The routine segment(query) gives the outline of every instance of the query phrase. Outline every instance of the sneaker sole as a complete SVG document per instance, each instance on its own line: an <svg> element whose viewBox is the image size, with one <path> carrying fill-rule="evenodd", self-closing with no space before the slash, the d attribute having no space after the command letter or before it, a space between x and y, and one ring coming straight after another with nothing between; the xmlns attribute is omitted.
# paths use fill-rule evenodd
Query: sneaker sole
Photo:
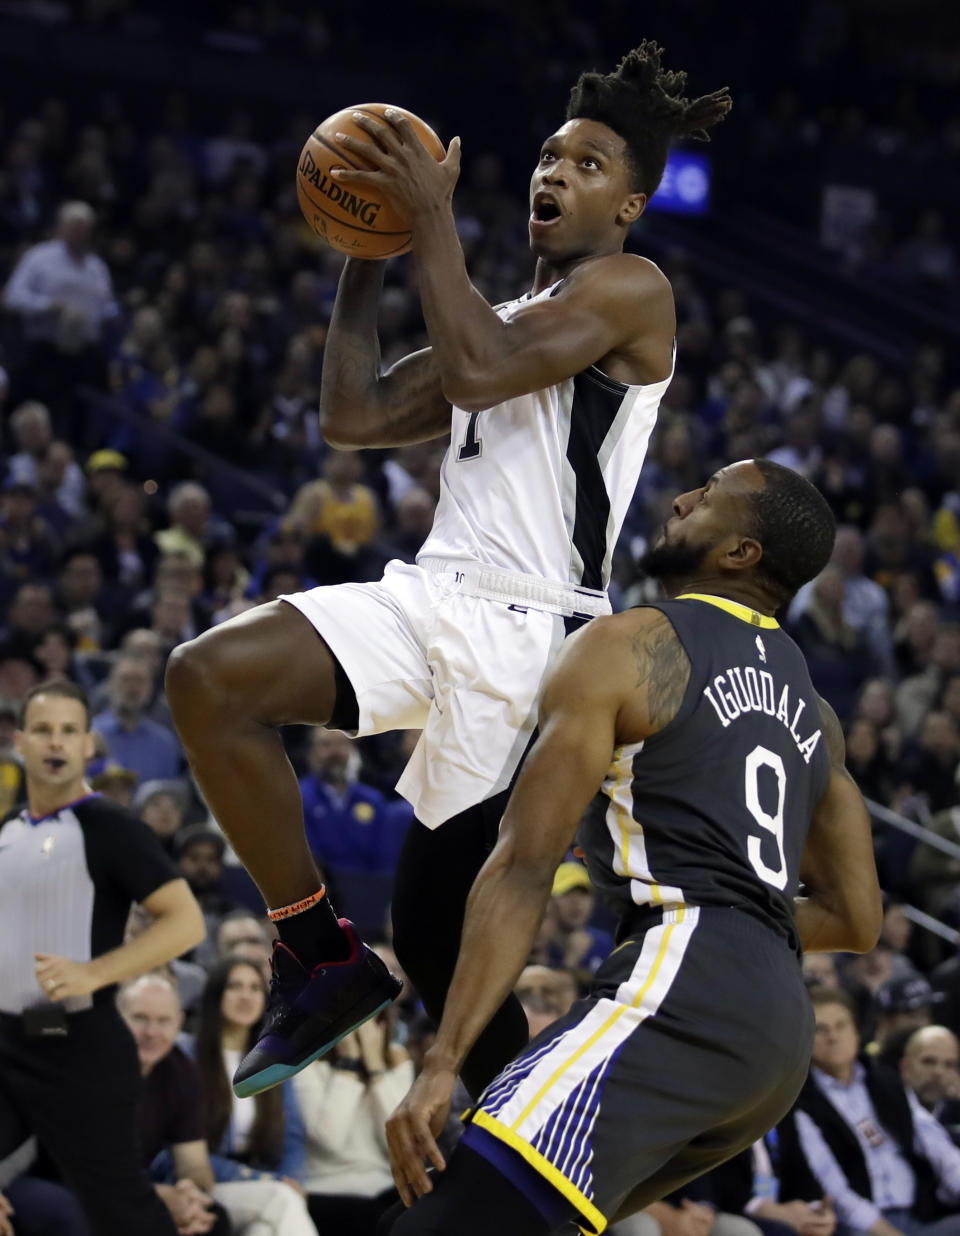
<svg viewBox="0 0 960 1236"><path fill-rule="evenodd" d="M270 1065L240 1082L233 1085L233 1090L238 1098L251 1097L275 1086L295 1075L330 1051L340 1041L391 1004L396 997L391 996L363 1015L358 1020L301 1062L291 1065L280 1064Z"/></svg>

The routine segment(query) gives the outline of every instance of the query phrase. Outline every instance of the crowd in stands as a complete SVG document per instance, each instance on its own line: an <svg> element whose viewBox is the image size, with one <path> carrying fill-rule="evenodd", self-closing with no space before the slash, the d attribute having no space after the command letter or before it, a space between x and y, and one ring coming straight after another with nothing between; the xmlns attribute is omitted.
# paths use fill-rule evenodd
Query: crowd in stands
<svg viewBox="0 0 960 1236"><path fill-rule="evenodd" d="M342 260L311 235L298 210L291 169L316 116L293 115L268 138L241 107L212 130L186 94L172 90L146 121L99 94L79 113L54 95L0 116L0 606L0 806L11 808L23 791L12 739L19 699L35 682L64 673L90 692L97 743L92 786L137 811L171 852L202 906L209 936L195 953L125 989L120 1000L152 1087L143 1140L181 1231L210 1231L228 1213L236 1231L368 1233L392 1197L382 1118L407 1088L433 1032L413 993L272 1096L233 1101L226 1080L263 1012L271 946L261 902L191 780L163 695L163 666L173 646L258 603L317 584L376 579L389 559L412 561L434 515L443 442L353 455L324 445L316 413L324 341ZM849 767L867 798L960 842L960 376L943 341L919 336L903 369L768 310L675 250L663 262L678 303L677 367L614 561L611 597L618 610L652 595L636 564L675 497L730 460L766 455L809 476L827 497L839 524L833 560L781 616L846 729ZM908 1211L906 1175L885 1201L863 1195L865 1164L824 1117L820 1094L889 1066L904 1082L868 1083L880 1145L933 1189L944 1208L960 1204L959 1133L960 954L904 916L904 901L960 931L960 862L877 819L875 853L889 902L881 943L868 956L806 959L819 1019L813 1087L793 1123L723 1176L619 1229L623 1236L756 1236L832 1236L835 1225L869 1229L876 1207ZM388 883L411 812L393 789L416 734L360 741L292 726L285 737L303 792L307 834L338 905L389 944ZM565 1011L613 945L582 866L564 863L520 993L534 1033ZM475 285L494 304L523 292L532 269L525 241L525 207L497 153L468 151L456 200L459 231ZM746 146L755 162L829 144L882 155L914 140L906 103L895 131L867 113L802 117L802 99L786 91ZM954 288L958 249L933 206L874 251L923 287ZM425 342L410 261L391 262L379 321L386 364ZM284 41L290 28L248 5L247 37ZM957 121L924 145L924 158L957 158ZM318 18L310 35L321 54L326 36ZM126 5L101 6L118 21ZM924 1129L922 1154L908 1138Z"/></svg>

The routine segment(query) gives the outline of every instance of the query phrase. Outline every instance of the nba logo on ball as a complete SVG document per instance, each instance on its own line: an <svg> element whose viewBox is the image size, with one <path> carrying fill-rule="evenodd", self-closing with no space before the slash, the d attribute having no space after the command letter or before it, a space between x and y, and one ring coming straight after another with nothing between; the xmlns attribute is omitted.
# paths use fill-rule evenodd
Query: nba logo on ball
<svg viewBox="0 0 960 1236"><path fill-rule="evenodd" d="M360 112L385 125L383 114L389 107L409 120L419 140L438 161L443 161L445 150L437 135L423 120L405 109L381 103L367 103L343 109L326 119L307 139L298 162L296 184L299 204L309 227L335 249L350 256L371 259L380 259L401 254L409 250L412 238L409 224L372 185L359 191L338 183L329 173L336 167L369 170L369 164L353 152L348 155L335 141L338 131L367 142L370 137L354 122L353 113Z"/></svg>

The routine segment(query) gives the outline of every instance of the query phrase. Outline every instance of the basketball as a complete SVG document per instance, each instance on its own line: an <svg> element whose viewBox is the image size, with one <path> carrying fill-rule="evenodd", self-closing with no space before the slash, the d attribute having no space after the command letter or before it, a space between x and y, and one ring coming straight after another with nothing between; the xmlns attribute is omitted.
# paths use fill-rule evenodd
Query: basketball
<svg viewBox="0 0 960 1236"><path fill-rule="evenodd" d="M408 252L412 239L409 224L375 187L365 186L361 189L339 184L329 174L332 168L341 167L369 170L369 163L338 145L334 136L338 131L367 142L371 137L353 121L353 113L360 112L380 121L385 110L391 107L409 120L422 144L440 162L445 156L445 148L436 134L423 120L405 109L382 103L367 103L343 109L325 119L308 138L299 157L296 183L299 204L309 227L336 249L346 255L367 259L382 259Z"/></svg>

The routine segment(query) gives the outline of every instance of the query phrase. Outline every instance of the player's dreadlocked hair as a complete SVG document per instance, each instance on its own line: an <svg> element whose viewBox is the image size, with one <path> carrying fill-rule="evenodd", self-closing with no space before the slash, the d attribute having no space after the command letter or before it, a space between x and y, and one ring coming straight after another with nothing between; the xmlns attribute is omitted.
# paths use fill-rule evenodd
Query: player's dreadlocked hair
<svg viewBox="0 0 960 1236"><path fill-rule="evenodd" d="M733 105L728 88L691 100L685 97L686 72L665 70L661 64L663 49L654 40L644 40L639 46L625 55L614 72L604 75L594 72L583 72L572 90L566 113L566 120L582 118L596 120L608 126L625 140L632 169L632 189L652 196L661 180L672 140L684 137L709 142L707 130L724 118Z"/></svg>
<svg viewBox="0 0 960 1236"><path fill-rule="evenodd" d="M755 571L774 589L780 605L787 603L804 583L818 575L830 559L835 537L835 521L831 509L818 489L809 481L791 469L766 459L753 459L754 464L764 477L765 487L751 495L756 537L764 553Z"/></svg>

